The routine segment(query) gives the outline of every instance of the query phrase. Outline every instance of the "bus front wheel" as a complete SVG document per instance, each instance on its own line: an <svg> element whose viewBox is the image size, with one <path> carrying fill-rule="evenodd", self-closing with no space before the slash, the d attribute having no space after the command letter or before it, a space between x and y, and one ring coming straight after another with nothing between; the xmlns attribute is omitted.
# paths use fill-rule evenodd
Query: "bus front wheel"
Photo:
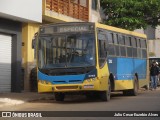
<svg viewBox="0 0 160 120"><path fill-rule="evenodd" d="M109 101L111 96L111 87L110 80L108 80L108 87L107 91L102 91L100 94L100 96L101 100L105 101Z"/></svg>
<svg viewBox="0 0 160 120"><path fill-rule="evenodd" d="M55 100L58 101L64 101L65 95L64 93L54 93L55 97Z"/></svg>

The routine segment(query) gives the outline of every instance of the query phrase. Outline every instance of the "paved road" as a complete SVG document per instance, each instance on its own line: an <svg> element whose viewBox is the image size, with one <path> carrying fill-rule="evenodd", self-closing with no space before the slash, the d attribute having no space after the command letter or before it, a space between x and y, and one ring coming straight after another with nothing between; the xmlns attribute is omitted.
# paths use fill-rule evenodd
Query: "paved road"
<svg viewBox="0 0 160 120"><path fill-rule="evenodd" d="M67 97L64 102L57 102L54 100L41 100L28 103L24 103L24 104L7 108L8 107L3 108L3 110L16 111L160 111L160 88L159 88L155 91L147 91L143 90L143 89L139 91L139 95L137 96L123 96L122 93L114 93L111 98L111 101L107 102L103 102L100 100L88 100L83 96L67 96ZM155 119L159 120L160 118L154 118L150 117L146 118L140 117L135 120L157 120ZM114 119L131 120L136 118L126 118L128 117L122 118L111 118L107 117L107 119L111 119L116 120ZM98 118L78 118L79 120L83 119L84 120L96 119L95 120ZM65 120L73 120L76 118L74 117L70 118L65 118ZM60 120L64 118L54 118ZM102 119L106 120L106 118L101 118L103 117L97 119ZM51 119L49 118L44 118L47 119Z"/></svg>

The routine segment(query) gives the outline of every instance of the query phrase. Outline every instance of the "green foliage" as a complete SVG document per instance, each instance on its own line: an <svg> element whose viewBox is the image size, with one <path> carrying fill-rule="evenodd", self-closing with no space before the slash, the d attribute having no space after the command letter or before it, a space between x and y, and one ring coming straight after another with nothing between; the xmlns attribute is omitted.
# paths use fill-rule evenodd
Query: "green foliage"
<svg viewBox="0 0 160 120"><path fill-rule="evenodd" d="M104 20L104 24L110 25L126 29L131 30L140 29L138 28L143 28L145 29L148 25L152 25L150 26L155 27L160 24L160 20L159 22L160 16L160 0L100 0L102 9L103 9L105 16L106 14L106 19Z"/></svg>

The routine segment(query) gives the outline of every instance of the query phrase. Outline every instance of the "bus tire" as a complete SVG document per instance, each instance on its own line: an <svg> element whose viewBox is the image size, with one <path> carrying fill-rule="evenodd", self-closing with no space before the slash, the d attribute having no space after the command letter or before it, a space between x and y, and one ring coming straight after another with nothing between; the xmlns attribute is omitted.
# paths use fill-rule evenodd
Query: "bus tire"
<svg viewBox="0 0 160 120"><path fill-rule="evenodd" d="M109 101L111 96L111 87L110 78L108 81L108 89L106 91L102 91L100 94L100 97L102 101Z"/></svg>
<svg viewBox="0 0 160 120"><path fill-rule="evenodd" d="M138 94L138 81L136 76L134 79L134 87L131 91L130 89L130 94L133 96L137 96Z"/></svg>
<svg viewBox="0 0 160 120"><path fill-rule="evenodd" d="M54 94L55 96L55 100L58 101L64 101L65 95L64 93L56 93Z"/></svg>
<svg viewBox="0 0 160 120"><path fill-rule="evenodd" d="M37 82L37 68L35 67L31 70L30 77L30 88L32 92L37 92L38 88L37 90L38 87Z"/></svg>
<svg viewBox="0 0 160 120"><path fill-rule="evenodd" d="M114 78L113 74L111 73L109 77L111 85L111 91L114 91L115 87Z"/></svg>
<svg viewBox="0 0 160 120"><path fill-rule="evenodd" d="M134 84L133 89L128 90L124 90L123 93L123 95L128 96L137 96L138 94L138 81L136 76L134 79Z"/></svg>

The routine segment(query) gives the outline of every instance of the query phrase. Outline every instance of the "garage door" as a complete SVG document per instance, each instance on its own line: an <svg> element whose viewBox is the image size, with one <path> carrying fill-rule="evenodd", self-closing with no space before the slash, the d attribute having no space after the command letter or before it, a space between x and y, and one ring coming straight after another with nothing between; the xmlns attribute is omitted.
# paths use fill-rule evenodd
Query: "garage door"
<svg viewBox="0 0 160 120"><path fill-rule="evenodd" d="M0 34L0 90L1 94L3 92L10 92L11 90L11 47L12 43L11 36Z"/></svg>

